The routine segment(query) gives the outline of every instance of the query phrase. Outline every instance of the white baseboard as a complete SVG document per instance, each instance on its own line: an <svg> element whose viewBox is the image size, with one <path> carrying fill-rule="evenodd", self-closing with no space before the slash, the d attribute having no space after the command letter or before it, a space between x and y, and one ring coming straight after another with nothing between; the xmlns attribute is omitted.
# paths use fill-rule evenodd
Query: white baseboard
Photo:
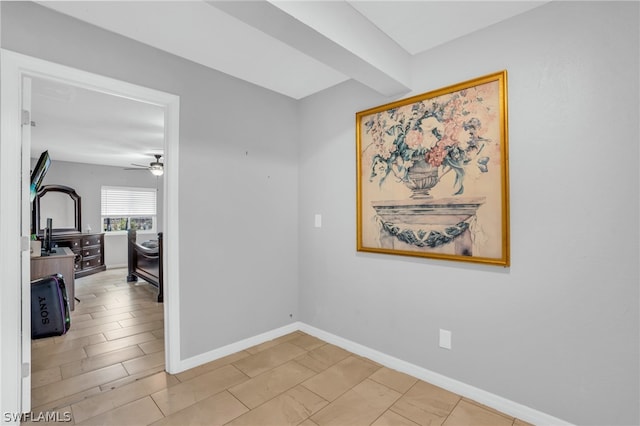
<svg viewBox="0 0 640 426"><path fill-rule="evenodd" d="M372 360L391 369L402 372L452 392L480 403L521 420L537 425L562 426L572 424L542 412L456 380L410 363L354 342L303 323L298 322L299 330L356 354Z"/></svg>
<svg viewBox="0 0 640 426"><path fill-rule="evenodd" d="M113 264L111 265L106 265L106 269L108 270L115 269L119 269L126 268L129 266L126 264Z"/></svg>
<svg viewBox="0 0 640 426"><path fill-rule="evenodd" d="M177 370L174 374L196 367L201 365L235 353L276 338L300 330L299 323L294 323L251 337L242 340L213 350L196 356L178 361Z"/></svg>
<svg viewBox="0 0 640 426"><path fill-rule="evenodd" d="M299 330L358 355L365 357L393 370L399 371L480 403L521 420L537 425L562 426L571 426L572 424L542 412L448 377L402 360L376 350L314 327L301 322L296 322L246 339L245 339L205 353L180 361L178 367L179 372L187 370L246 349L256 345Z"/></svg>

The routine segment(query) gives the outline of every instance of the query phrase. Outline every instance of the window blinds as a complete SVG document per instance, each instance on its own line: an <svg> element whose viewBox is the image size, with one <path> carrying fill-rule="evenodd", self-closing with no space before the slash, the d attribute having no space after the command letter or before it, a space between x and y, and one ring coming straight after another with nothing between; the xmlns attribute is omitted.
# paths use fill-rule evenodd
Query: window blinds
<svg viewBox="0 0 640 426"><path fill-rule="evenodd" d="M103 186L101 192L101 212L102 216L152 216L156 215L156 189L148 188L114 187Z"/></svg>

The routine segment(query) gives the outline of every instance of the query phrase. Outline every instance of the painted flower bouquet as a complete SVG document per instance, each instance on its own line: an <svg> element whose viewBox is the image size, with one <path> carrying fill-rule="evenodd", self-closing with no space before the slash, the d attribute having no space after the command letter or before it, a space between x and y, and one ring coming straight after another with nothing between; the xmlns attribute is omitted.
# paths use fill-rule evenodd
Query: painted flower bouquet
<svg viewBox="0 0 640 426"><path fill-rule="evenodd" d="M461 195L464 191L465 168L475 159L480 172L488 172L489 157L480 157L487 140L483 136L482 124L478 116L487 116L483 101L482 86L427 100L376 113L364 124L366 133L370 134L372 142L368 148L372 147L370 183L378 179L380 187L391 174L414 191L421 191L413 197L428 197L428 191L440 181L444 175L452 171L455 173L454 189L458 188L454 195Z"/></svg>

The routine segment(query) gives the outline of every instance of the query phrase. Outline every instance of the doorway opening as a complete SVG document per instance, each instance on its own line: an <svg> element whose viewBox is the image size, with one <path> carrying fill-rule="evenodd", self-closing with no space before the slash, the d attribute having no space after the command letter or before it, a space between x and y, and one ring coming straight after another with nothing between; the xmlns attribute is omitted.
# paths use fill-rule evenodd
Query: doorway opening
<svg viewBox="0 0 640 426"><path fill-rule="evenodd" d="M0 151L0 197L4 206L12 205L17 207L4 211L0 223L0 250L3 260L0 271L8 282L14 282L16 286L3 286L0 290L3 327L0 337L3 356L0 368L3 380L0 396L3 408L20 412L27 412L31 409L30 392L31 385L30 368L31 359L30 340L30 290L29 261L30 209L29 190L30 152L30 131L23 132L24 125L30 126L30 120L25 121L24 108L30 108L29 92L25 88L24 82L29 79L37 78L157 106L164 111L164 195L162 204L163 228L165 246L163 263L164 267L165 293L164 303L165 369L170 373L177 371L180 358L179 347L179 268L178 202L178 149L179 97L177 96L8 51L2 50L2 116L1 129L3 142Z"/></svg>

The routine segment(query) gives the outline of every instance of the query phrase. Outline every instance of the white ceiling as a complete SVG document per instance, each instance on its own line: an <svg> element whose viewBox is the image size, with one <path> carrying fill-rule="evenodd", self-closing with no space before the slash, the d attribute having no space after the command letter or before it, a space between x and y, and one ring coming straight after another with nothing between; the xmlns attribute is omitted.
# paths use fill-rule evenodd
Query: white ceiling
<svg viewBox="0 0 640 426"><path fill-rule="evenodd" d="M549 1L325 1L185 1L39 1L41 5L295 99L301 99L352 78L386 96L399 96L408 92L411 85L409 70L412 56L544 4ZM44 146L37 146L40 135L59 150L53 159L104 164L125 165L134 162L145 164L153 159L140 154L156 153L162 146L161 131L158 127L158 111L146 110L143 105L118 100L104 101L105 95L92 95L74 88L75 99L66 103L49 100L45 106L34 100L34 117L38 139L32 153L38 154ZM128 152L136 153L135 157L125 157ZM100 107L97 102L109 102ZM81 156L86 151L90 157Z"/></svg>
<svg viewBox="0 0 640 426"><path fill-rule="evenodd" d="M133 163L146 165L155 160L152 154L162 154L164 135L164 113L161 107L85 89L38 78L32 78L32 101L31 156L36 159L42 151L48 150L52 159L65 161L116 166L129 166Z"/></svg>

